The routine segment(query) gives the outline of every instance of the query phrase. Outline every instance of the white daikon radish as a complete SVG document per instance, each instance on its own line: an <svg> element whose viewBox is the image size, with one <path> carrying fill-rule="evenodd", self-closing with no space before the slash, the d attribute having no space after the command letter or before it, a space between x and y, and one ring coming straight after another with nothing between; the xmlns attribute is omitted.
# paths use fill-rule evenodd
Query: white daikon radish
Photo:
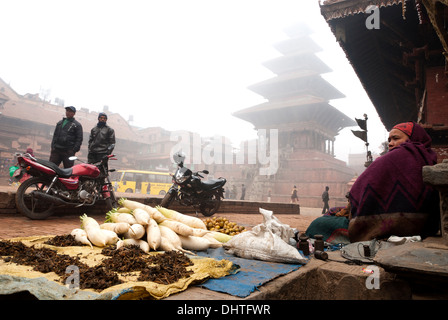
<svg viewBox="0 0 448 320"><path fill-rule="evenodd" d="M117 234L123 234L129 230L130 226L130 224L125 222L119 222L115 223L111 222L107 222L100 225L100 228L108 230L113 231Z"/></svg>
<svg viewBox="0 0 448 320"><path fill-rule="evenodd" d="M204 235L203 238L206 238L210 243L210 248L217 248L222 247L222 242L221 242L214 238L212 234L210 233L208 233Z"/></svg>
<svg viewBox="0 0 448 320"><path fill-rule="evenodd" d="M121 222L129 223L131 225L137 223L137 222L133 215L129 213L121 213L116 211L116 209L113 209L106 214L106 218L105 222L112 222L116 223Z"/></svg>
<svg viewBox="0 0 448 320"><path fill-rule="evenodd" d="M117 234L113 231L105 229L100 229L100 230L107 238L106 245L109 245L114 244L119 240L120 240Z"/></svg>
<svg viewBox="0 0 448 320"><path fill-rule="evenodd" d="M227 234L216 231L210 231L209 235L210 234L214 238L222 243L225 243L232 239L232 236L228 235Z"/></svg>
<svg viewBox="0 0 448 320"><path fill-rule="evenodd" d="M169 228L161 225L159 223L159 227L161 234L161 236L166 239L171 243L174 248L180 251L192 254L195 254L191 252L182 248L182 243L180 239L178 234ZM161 243L161 248L166 251L166 250L162 248L162 244Z"/></svg>
<svg viewBox="0 0 448 320"><path fill-rule="evenodd" d="M209 248L211 244L209 240L205 238L201 237L191 236L184 236L180 235L179 237L181 241L182 245L182 248L190 250L200 251L204 251L208 249Z"/></svg>
<svg viewBox="0 0 448 320"><path fill-rule="evenodd" d="M140 239L144 236L145 232L145 228L140 224L132 224L126 233L124 233L124 238L139 239Z"/></svg>
<svg viewBox="0 0 448 320"><path fill-rule="evenodd" d="M138 209L136 208L142 209L149 213L150 217L159 223L166 219L165 218L157 209L156 209L152 207L136 201L124 199L125 198L121 198L119 201L120 205L129 209L133 210Z"/></svg>
<svg viewBox="0 0 448 320"><path fill-rule="evenodd" d="M166 217L156 209L150 206L145 206L144 209L145 210L150 214L151 218L155 220L158 223L160 223L167 219L166 218Z"/></svg>
<svg viewBox="0 0 448 320"><path fill-rule="evenodd" d="M70 234L75 238L75 240L84 244L88 245L92 248L93 248L92 244L88 239L86 231L82 229L78 228L74 229L73 229Z"/></svg>
<svg viewBox="0 0 448 320"><path fill-rule="evenodd" d="M132 210L128 208L124 207L120 207L122 208L118 208L117 211L117 212L122 213L131 213Z"/></svg>
<svg viewBox="0 0 448 320"><path fill-rule="evenodd" d="M107 243L108 239L106 235L100 231L102 230L99 226L98 222L94 219L89 217L85 214L80 217L81 221L81 228L85 230L88 238L91 243L96 246L100 247L104 247Z"/></svg>
<svg viewBox="0 0 448 320"><path fill-rule="evenodd" d="M174 231L175 232L180 235L187 236L193 235L193 228L190 227L180 222L173 220L168 219L158 224L161 226L167 227Z"/></svg>
<svg viewBox="0 0 448 320"><path fill-rule="evenodd" d="M208 230L200 229L196 228L192 228L193 230L193 236L201 237L209 233L211 232Z"/></svg>
<svg viewBox="0 0 448 320"><path fill-rule="evenodd" d="M136 220L138 224L140 224L145 227L148 225L149 221L150 217L151 218L148 212L140 208L137 208L132 211L132 214Z"/></svg>
<svg viewBox="0 0 448 320"><path fill-rule="evenodd" d="M142 203L136 201L130 200L124 198L120 198L118 202L121 206L131 210L134 210L138 208L143 209L144 206L146 206Z"/></svg>
<svg viewBox="0 0 448 320"><path fill-rule="evenodd" d="M117 250L121 248L122 247L133 246L131 245L139 246L144 252L148 253L150 249L148 244L147 242L143 240L131 239L126 239L124 240L119 240L116 245L117 246Z"/></svg>
<svg viewBox="0 0 448 320"><path fill-rule="evenodd" d="M115 223L109 222L101 224L100 223L100 228L103 229L112 231L116 232L114 231L115 229Z"/></svg>
<svg viewBox="0 0 448 320"><path fill-rule="evenodd" d="M160 246L161 242L161 233L159 227L157 223L154 219L150 218L148 224L146 228L147 241L151 249L156 250Z"/></svg>
<svg viewBox="0 0 448 320"><path fill-rule="evenodd" d="M163 214L166 218L174 220L182 223L193 228L202 229L208 230L207 229L205 223L200 219L195 217L189 216L178 212L174 210L168 209L157 205L156 209Z"/></svg>
<svg viewBox="0 0 448 320"><path fill-rule="evenodd" d="M161 242L159 248L164 251L166 252L173 251L179 251L179 250L175 248L173 244L166 238L162 236L161 237Z"/></svg>

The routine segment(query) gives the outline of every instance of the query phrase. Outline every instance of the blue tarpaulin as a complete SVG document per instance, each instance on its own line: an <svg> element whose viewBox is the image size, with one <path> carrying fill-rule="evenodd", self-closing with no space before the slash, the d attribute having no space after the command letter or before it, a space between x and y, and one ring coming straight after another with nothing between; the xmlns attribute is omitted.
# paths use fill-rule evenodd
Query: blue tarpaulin
<svg viewBox="0 0 448 320"><path fill-rule="evenodd" d="M221 292L244 298L248 296L260 286L269 281L277 277L296 270L303 265L299 264L286 264L239 258L233 255L227 254L223 248L216 249L209 249L205 252L198 252L198 255L213 258L217 260L225 259L233 262L234 264L239 266L239 272L227 276L222 278L208 280L204 283L197 286L206 288L210 290Z"/></svg>

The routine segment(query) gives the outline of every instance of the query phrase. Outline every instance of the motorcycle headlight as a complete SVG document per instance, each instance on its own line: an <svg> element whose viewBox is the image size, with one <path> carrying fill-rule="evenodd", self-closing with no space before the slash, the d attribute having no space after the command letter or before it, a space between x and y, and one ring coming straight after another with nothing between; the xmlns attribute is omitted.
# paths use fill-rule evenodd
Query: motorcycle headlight
<svg viewBox="0 0 448 320"><path fill-rule="evenodd" d="M176 174L175 179L178 184L181 184L185 182L188 178L188 176L185 176L181 174Z"/></svg>

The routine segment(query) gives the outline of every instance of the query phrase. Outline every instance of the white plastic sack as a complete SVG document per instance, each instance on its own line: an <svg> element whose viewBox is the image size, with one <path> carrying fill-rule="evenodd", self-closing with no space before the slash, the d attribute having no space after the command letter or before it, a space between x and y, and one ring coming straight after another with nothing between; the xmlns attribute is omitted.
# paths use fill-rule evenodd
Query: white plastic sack
<svg viewBox="0 0 448 320"><path fill-rule="evenodd" d="M264 227L269 230L274 234L278 236L287 243L289 242L290 238L294 237L294 231L289 225L281 223L273 214L273 211L267 210L259 207L259 212L263 215L264 221L263 223L256 226L251 230L258 232L258 228Z"/></svg>
<svg viewBox="0 0 448 320"><path fill-rule="evenodd" d="M292 229L287 225L281 223L278 219L273 216L273 212L260 208L260 213L263 214L265 220L264 223L257 225L250 231L244 232L234 236L233 238L223 245L227 252L243 258L260 260L273 262L303 264L308 260L302 256L296 248L288 244L289 239L294 233Z"/></svg>

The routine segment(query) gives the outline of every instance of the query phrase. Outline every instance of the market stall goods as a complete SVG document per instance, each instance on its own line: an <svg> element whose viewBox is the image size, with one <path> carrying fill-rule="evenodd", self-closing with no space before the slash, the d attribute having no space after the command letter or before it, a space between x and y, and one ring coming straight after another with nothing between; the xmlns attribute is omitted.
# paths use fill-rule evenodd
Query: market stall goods
<svg viewBox="0 0 448 320"><path fill-rule="evenodd" d="M137 240L133 243L149 251L150 250L156 251L158 250L167 251L176 250L193 254L195 253L189 250L199 251L218 247L229 240L232 236L218 231L208 230L205 223L201 219L183 214L176 211L158 206L156 208L134 201L121 198L119 202L121 206L106 213L105 221L101 224L94 219L84 214L81 218L81 228L76 228L82 231L73 231L87 245L93 245L99 247L103 247L109 244L116 244L121 238L120 247L132 243L129 239ZM183 240L179 240L181 235ZM123 242L125 239L130 241ZM184 243L188 248L184 247Z"/></svg>
<svg viewBox="0 0 448 320"><path fill-rule="evenodd" d="M128 241L137 241L133 239L120 240L117 244L118 250L114 245L101 248L95 246L92 248L74 240L74 236L41 236L0 240L0 295L7 295L23 291L27 291L39 299L55 299L60 300L83 299L162 299L174 293L185 290L190 284L197 281L201 282L210 277L219 278L234 272L235 266L229 261L198 257L188 257L182 253L174 251L162 252L145 252L133 244L128 245ZM78 271L78 277L77 285L73 287L73 273L74 269ZM122 241L127 245L121 246L119 242Z"/></svg>

